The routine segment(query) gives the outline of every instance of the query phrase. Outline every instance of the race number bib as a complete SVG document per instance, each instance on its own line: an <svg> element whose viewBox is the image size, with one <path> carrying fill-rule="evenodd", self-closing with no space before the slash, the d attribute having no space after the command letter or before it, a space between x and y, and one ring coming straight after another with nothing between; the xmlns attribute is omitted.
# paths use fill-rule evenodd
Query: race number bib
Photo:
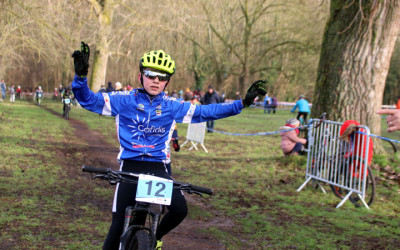
<svg viewBox="0 0 400 250"><path fill-rule="evenodd" d="M154 176L141 174L140 173L137 188L136 201L145 202L164 205L170 205L172 196L173 186L173 182L174 181Z"/></svg>
<svg viewBox="0 0 400 250"><path fill-rule="evenodd" d="M65 104L69 104L70 103L70 99L66 99L64 100Z"/></svg>

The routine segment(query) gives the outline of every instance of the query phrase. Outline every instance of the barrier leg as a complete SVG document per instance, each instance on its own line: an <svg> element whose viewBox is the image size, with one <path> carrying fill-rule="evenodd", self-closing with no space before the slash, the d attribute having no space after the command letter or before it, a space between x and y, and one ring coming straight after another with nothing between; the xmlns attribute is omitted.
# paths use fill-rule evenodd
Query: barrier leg
<svg viewBox="0 0 400 250"><path fill-rule="evenodd" d="M358 195L360 199L367 209L370 209L368 205L362 197L361 194L358 194Z"/></svg>
<svg viewBox="0 0 400 250"><path fill-rule="evenodd" d="M188 144L186 143L190 141L188 140L187 140L182 144L179 146L182 147L186 144Z"/></svg>
<svg viewBox="0 0 400 250"><path fill-rule="evenodd" d="M297 190L297 192L300 192L304 187L312 178L313 177L309 177Z"/></svg>
<svg viewBox="0 0 400 250"><path fill-rule="evenodd" d="M205 148L204 144L201 143L201 145L205 151L207 154L208 152L206 148Z"/></svg>
<svg viewBox="0 0 400 250"><path fill-rule="evenodd" d="M317 183L317 184L325 195L326 193L326 192L324 188L323 189L322 184L321 186L318 180Z"/></svg>
<svg viewBox="0 0 400 250"><path fill-rule="evenodd" d="M193 150L193 146L196 150L197 152L198 150L197 146L196 148L197 143L193 143L193 141L191 141L192 145L193 145L189 150L189 152L192 148Z"/></svg>
<svg viewBox="0 0 400 250"><path fill-rule="evenodd" d="M346 196L344 199L343 197L343 200L335 207L337 208L341 207L349 198L353 192L354 191L350 191Z"/></svg>

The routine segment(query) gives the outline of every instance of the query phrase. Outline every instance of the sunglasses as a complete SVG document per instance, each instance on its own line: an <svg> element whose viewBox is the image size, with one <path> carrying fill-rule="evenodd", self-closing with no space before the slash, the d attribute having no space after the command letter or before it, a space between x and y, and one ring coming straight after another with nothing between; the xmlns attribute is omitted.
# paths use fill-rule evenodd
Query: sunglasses
<svg viewBox="0 0 400 250"><path fill-rule="evenodd" d="M158 77L159 81L169 81L170 79L170 75L168 73L164 73L150 70L148 69L144 69L143 72L144 76L145 76L150 79L156 79L154 78Z"/></svg>

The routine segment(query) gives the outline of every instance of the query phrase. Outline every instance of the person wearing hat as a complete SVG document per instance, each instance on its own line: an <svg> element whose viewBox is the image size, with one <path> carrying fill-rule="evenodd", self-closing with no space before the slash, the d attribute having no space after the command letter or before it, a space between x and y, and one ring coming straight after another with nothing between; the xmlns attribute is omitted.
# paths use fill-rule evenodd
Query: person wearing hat
<svg viewBox="0 0 400 250"><path fill-rule="evenodd" d="M308 140L301 138L298 137L299 131L298 127L300 126L300 121L297 119L292 118L292 119L287 120L285 125L282 127L280 127L280 134L282 139L281 142L281 148L285 156L292 155L297 155L302 151L304 143L305 145L307 141Z"/></svg>
<svg viewBox="0 0 400 250"><path fill-rule="evenodd" d="M299 120L301 116L303 117L305 125L306 123L307 125L307 117L310 112L310 109L308 101L306 100L304 95L300 95L298 100L295 105L292 109L291 111L292 113L298 108L299 110L296 119Z"/></svg>
<svg viewBox="0 0 400 250"><path fill-rule="evenodd" d="M210 104L219 103L220 101L219 95L215 92L213 86L211 85L209 85L208 90L208 92L204 94L204 95L201 99L201 104L206 105ZM214 120L209 120L211 121L207 121L207 131L208 133L212 133L214 128Z"/></svg>

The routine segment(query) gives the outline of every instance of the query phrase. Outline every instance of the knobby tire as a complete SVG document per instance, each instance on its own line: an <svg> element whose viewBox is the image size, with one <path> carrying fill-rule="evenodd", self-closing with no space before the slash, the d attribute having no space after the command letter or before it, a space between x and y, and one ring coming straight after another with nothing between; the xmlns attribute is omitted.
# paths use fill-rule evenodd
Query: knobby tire
<svg viewBox="0 0 400 250"><path fill-rule="evenodd" d="M149 231L143 230L138 230L133 234L131 239L128 240L128 243L126 247L126 250L151 250L152 248L151 244L152 242L151 237L148 232Z"/></svg>
<svg viewBox="0 0 400 250"><path fill-rule="evenodd" d="M366 191L365 200L368 206L370 206L374 200L376 184L375 185L375 180L370 167L368 165L368 171L366 187ZM331 189L335 196L343 200L349 191L336 186L330 184ZM357 194L356 194L349 196L349 200L357 207L359 207L363 205L359 198Z"/></svg>

